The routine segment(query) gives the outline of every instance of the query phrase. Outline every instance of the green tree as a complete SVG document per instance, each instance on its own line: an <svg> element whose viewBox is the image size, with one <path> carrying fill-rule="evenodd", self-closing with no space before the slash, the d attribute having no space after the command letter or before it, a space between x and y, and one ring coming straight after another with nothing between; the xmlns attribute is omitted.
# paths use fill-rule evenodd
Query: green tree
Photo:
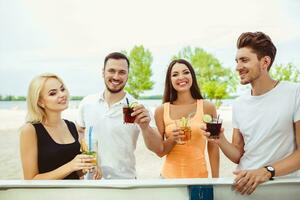
<svg viewBox="0 0 300 200"><path fill-rule="evenodd" d="M14 96L10 95L8 95L4 97L4 101L13 101L14 100Z"/></svg>
<svg viewBox="0 0 300 200"><path fill-rule="evenodd" d="M151 79L152 73L151 66L153 59L152 54L149 50L144 48L143 45L139 45L141 46L134 46L132 50L130 51L129 55L124 51L123 51L128 57L130 61L129 76L127 85L125 88L127 92L137 98L146 90L151 90L154 84L154 83Z"/></svg>
<svg viewBox="0 0 300 200"><path fill-rule="evenodd" d="M83 98L83 96L71 96L70 99L73 100L82 100Z"/></svg>
<svg viewBox="0 0 300 200"><path fill-rule="evenodd" d="M201 48L196 48L192 49L191 47L186 47L181 50L176 56L173 56L173 59L183 58L191 62L191 63L194 68L197 78L198 83L202 93L205 97L211 100L215 100L215 104L218 108L221 104L221 99L228 97L230 93L234 92L236 90L237 82L237 77L235 73L234 73L232 69L223 67L218 59L214 56Z"/></svg>
<svg viewBox="0 0 300 200"><path fill-rule="evenodd" d="M283 64L277 65L271 68L271 75L274 79L283 81L300 82L300 77L299 79L300 73L300 71L298 67L291 63L288 63L285 67Z"/></svg>

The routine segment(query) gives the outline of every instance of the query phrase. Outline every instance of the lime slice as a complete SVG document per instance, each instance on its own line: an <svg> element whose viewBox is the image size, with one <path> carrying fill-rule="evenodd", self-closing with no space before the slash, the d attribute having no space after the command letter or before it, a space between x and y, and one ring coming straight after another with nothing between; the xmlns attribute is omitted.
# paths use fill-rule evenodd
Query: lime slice
<svg viewBox="0 0 300 200"><path fill-rule="evenodd" d="M131 103L130 103L129 107L132 108L133 108L138 105L138 102L133 102Z"/></svg>
<svg viewBox="0 0 300 200"><path fill-rule="evenodd" d="M180 127L184 127L185 125L185 117L182 117L180 120Z"/></svg>
<svg viewBox="0 0 300 200"><path fill-rule="evenodd" d="M205 114L203 117L203 121L206 123L208 123L212 121L212 119L211 115Z"/></svg>
<svg viewBox="0 0 300 200"><path fill-rule="evenodd" d="M180 120L180 126L183 127L187 127L188 123L188 121L189 119L185 117L182 117Z"/></svg>

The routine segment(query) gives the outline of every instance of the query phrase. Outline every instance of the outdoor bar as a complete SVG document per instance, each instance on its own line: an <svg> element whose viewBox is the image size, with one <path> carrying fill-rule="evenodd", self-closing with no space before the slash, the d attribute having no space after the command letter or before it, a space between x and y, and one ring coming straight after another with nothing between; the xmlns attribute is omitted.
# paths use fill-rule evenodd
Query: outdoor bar
<svg viewBox="0 0 300 200"><path fill-rule="evenodd" d="M252 199L259 200L280 200L284 199L289 200L300 200L300 189L299 191L300 182L300 178L282 178L267 182L258 186L254 193L249 196L240 194L232 190L233 178L204 179L167 179L145 180L102 180L98 181L84 180L79 181L61 180L54 181L18 180L0 180L0 200L32 200L39 199L48 200L52 199L61 200L71 200L94 199L109 200L113 199L132 200L140 199L145 200L164 200L168 199L175 200L228 200Z"/></svg>

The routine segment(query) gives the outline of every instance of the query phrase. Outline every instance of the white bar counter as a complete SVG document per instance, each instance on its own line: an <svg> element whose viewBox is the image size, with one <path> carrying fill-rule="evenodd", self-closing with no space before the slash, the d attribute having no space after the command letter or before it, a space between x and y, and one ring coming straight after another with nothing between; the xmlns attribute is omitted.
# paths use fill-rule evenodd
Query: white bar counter
<svg viewBox="0 0 300 200"><path fill-rule="evenodd" d="M265 200L300 200L300 178L283 178L270 181L260 185L252 195L248 196L243 196L232 190L233 178L219 178L217 179L167 179L137 180L76 180L40 181L34 180L30 181L26 180L0 180L0 200L88 200L96 199L103 200L162 200L198 200L202 199L209 200L238 200L242 199Z"/></svg>

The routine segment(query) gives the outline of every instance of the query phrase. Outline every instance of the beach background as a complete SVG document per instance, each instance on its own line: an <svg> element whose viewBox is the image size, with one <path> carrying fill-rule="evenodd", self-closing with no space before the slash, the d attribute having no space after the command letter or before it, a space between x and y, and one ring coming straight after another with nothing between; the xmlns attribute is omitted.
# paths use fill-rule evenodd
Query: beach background
<svg viewBox="0 0 300 200"><path fill-rule="evenodd" d="M15 104L12 102L4 104L3 102L0 102L0 145L1 149L0 160L0 179L23 179L19 148L19 129L24 123L26 113L25 106L25 102ZM142 135L140 135L138 141L137 148L135 153L136 157L136 167L138 179L155 179L160 178L160 173L164 158L159 157L147 149L144 143ZM228 139L231 140L232 127L231 126L231 106L225 106L221 106L218 112L223 120L223 126L225 130L225 134ZM232 177L232 171L234 171L236 165L229 160L220 151L220 177ZM77 101L75 104L71 102L70 107L63 113L63 117L70 120L75 121L77 113ZM146 99L143 103L147 105L152 111L160 104L160 100L148 101Z"/></svg>
<svg viewBox="0 0 300 200"><path fill-rule="evenodd" d="M286 66L290 63L300 67L300 59L298 55L300 51L300 1L294 0L281 0L247 1L247 10L243 6L243 1L234 0L220 1L192 0L170 0L162 1L158 0L146 1L140 0L118 1L117 6L115 1L104 0L98 1L71 1L67 0L53 1L45 1L28 0L24 1L0 1L0 97L8 97L25 96L30 81L33 77L45 72L51 72L61 76L73 96L84 96L104 89L105 85L102 78L102 70L104 57L113 51L124 51L128 53L136 46L142 45L147 51L151 52L152 61L151 66L153 88L141 95L150 96L163 94L164 84L164 75L171 59L186 47L202 49L216 58L222 67L235 70L236 41L241 33L249 31L263 31L270 36L278 49L274 64ZM25 114L25 102L0 102L0 179L22 179L22 173L19 154L19 129L24 122ZM147 179L159 177L163 160L146 149L141 136L136 150L138 178ZM223 104L218 111L223 119L226 137L231 141L231 104ZM231 176L236 166L221 153L220 176L225 177ZM65 118L75 120L77 106L71 103L70 109L66 110L64 114ZM239 96L244 89L238 85L237 92L228 96ZM154 108L161 103L148 101L144 103Z"/></svg>

